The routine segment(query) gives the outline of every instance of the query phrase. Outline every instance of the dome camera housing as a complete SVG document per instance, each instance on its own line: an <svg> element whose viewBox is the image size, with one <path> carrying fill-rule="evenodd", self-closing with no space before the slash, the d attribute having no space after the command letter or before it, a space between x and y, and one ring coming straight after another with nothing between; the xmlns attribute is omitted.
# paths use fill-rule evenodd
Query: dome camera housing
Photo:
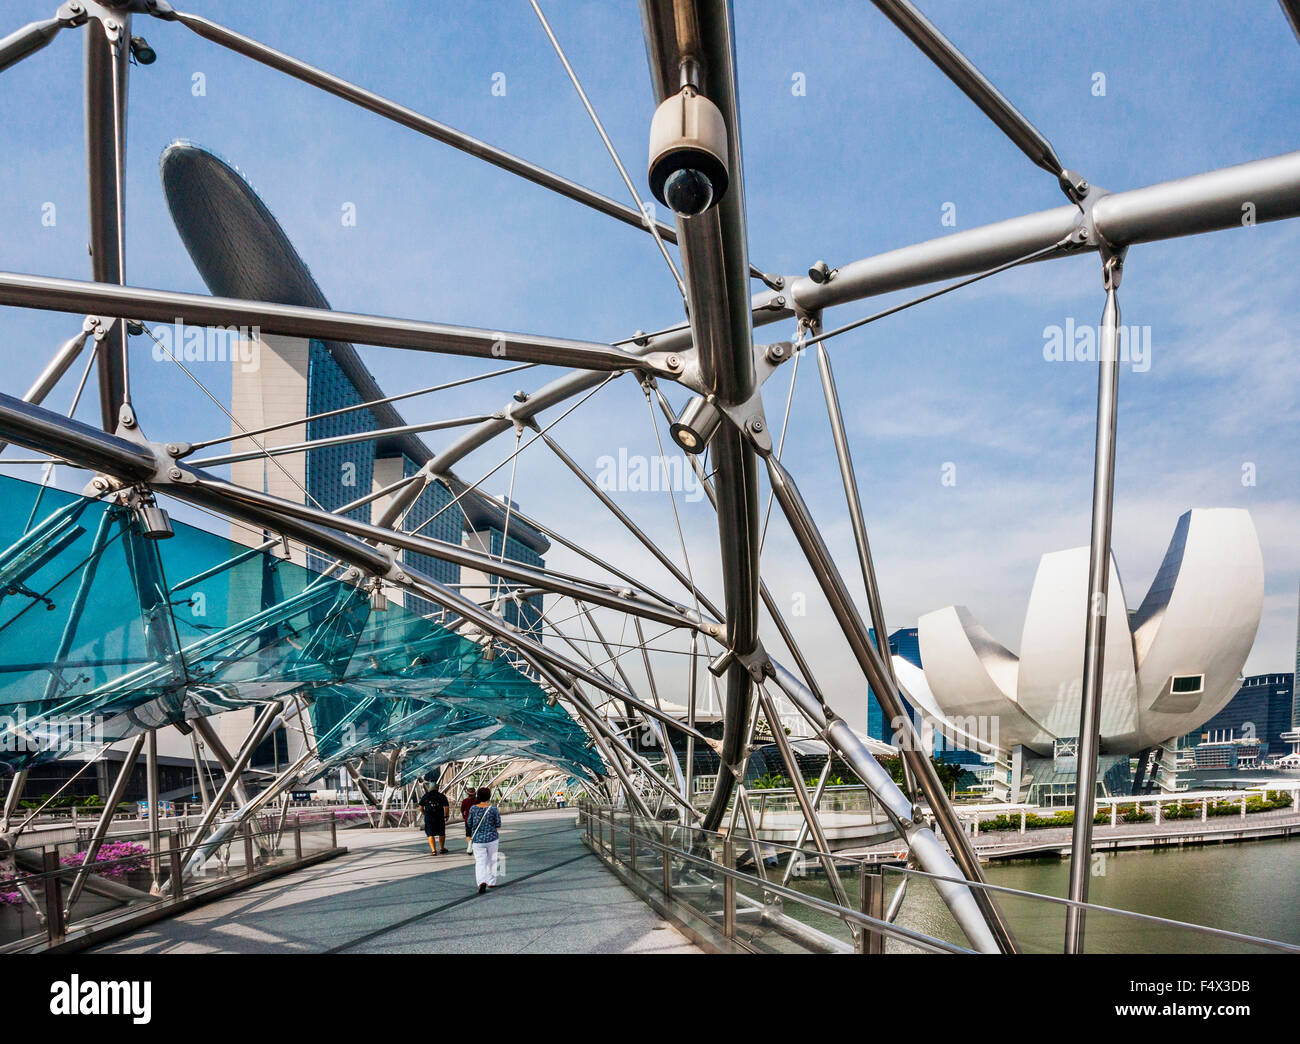
<svg viewBox="0 0 1300 1044"><path fill-rule="evenodd" d="M728 185L728 158L727 130L721 112L711 101L688 86L661 103L652 119L649 155L649 183L654 197L680 216L695 216L715 205L725 193Z"/></svg>

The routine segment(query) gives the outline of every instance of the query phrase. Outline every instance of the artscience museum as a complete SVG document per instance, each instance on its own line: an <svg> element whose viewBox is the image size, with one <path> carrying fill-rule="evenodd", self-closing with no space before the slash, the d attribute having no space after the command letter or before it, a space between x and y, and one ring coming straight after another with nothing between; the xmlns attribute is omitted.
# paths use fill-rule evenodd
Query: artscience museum
<svg viewBox="0 0 1300 1044"><path fill-rule="evenodd" d="M1112 556L1110 568L1110 612L1106 613L1100 741L1100 785L1110 793L1139 793L1172 766L1172 742L1205 724L1233 698L1260 621L1264 586L1263 560L1250 513L1242 509L1194 509L1182 514L1151 586L1137 609L1117 610L1128 605L1122 579ZM1002 762L1011 800L1063 798L1072 792L1076 738L1079 732L1089 548L1083 547L1045 554L1040 560L1026 612L1018 656L994 638L965 606L952 605L921 616L918 625L923 671L894 659L915 707L937 717L940 729ZM1129 770L1131 755L1139 755L1136 773Z"/></svg>

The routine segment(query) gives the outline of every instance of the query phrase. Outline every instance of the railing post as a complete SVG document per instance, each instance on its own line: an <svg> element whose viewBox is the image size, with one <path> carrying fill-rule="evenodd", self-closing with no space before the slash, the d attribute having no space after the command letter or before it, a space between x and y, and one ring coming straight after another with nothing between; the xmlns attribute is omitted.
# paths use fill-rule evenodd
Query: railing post
<svg viewBox="0 0 1300 1044"><path fill-rule="evenodd" d="M629 868L634 878L637 872L637 846L635 816L630 814L629 819Z"/></svg>
<svg viewBox="0 0 1300 1044"><path fill-rule="evenodd" d="M736 893L735 878L729 874L723 873L723 932L727 939L734 939L736 932ZM726 870L734 869L735 865L734 847L731 838L727 837L723 843L723 865Z"/></svg>
<svg viewBox="0 0 1300 1044"><path fill-rule="evenodd" d="M182 850L178 831L173 830L169 834L169 874L173 901L183 898L183 876L181 855Z"/></svg>
<svg viewBox="0 0 1300 1044"><path fill-rule="evenodd" d="M60 867L56 848L45 848L42 852L42 865L45 876L44 885L47 937L51 944L60 941L66 933L66 921L62 898L62 883L59 875Z"/></svg>
<svg viewBox="0 0 1300 1044"><path fill-rule="evenodd" d="M250 821L246 820L241 824L242 831L246 868L246 875L251 875L254 871L254 853Z"/></svg>
<svg viewBox="0 0 1300 1044"><path fill-rule="evenodd" d="M885 917L885 909L884 898L885 892L883 876L879 867L869 868L863 865L861 875L860 902L860 912L869 917L883 921ZM885 939L883 933L865 925L858 937L858 952L865 954L883 954Z"/></svg>
<svg viewBox="0 0 1300 1044"><path fill-rule="evenodd" d="M330 817L331 848L337 848L337 819L332 810L331 809Z"/></svg>
<svg viewBox="0 0 1300 1044"><path fill-rule="evenodd" d="M303 856L303 852L301 822L300 816L295 816L293 832L295 858L300 861Z"/></svg>
<svg viewBox="0 0 1300 1044"><path fill-rule="evenodd" d="M662 890L666 901L672 898L672 864L670 838L670 827L668 823L663 823L662 828L663 857L662 868Z"/></svg>

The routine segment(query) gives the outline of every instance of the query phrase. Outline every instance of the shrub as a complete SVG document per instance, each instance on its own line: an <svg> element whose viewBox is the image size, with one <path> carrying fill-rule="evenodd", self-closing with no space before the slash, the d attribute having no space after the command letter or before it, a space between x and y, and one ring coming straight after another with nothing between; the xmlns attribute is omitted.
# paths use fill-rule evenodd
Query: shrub
<svg viewBox="0 0 1300 1044"><path fill-rule="evenodd" d="M89 871L105 877L116 879L133 870L142 870L148 867L147 857L149 850L145 844L130 842L106 842L99 849L95 861L90 864ZM60 859L60 864L67 866L80 866L85 860L87 852L81 852Z"/></svg>

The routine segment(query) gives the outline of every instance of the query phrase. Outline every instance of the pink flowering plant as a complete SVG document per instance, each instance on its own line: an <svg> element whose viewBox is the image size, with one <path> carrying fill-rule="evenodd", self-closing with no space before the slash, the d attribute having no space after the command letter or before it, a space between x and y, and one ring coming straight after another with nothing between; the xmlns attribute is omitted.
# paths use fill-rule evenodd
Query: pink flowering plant
<svg viewBox="0 0 1300 1044"><path fill-rule="evenodd" d="M142 870L148 867L147 856L149 851L148 846L140 843L122 841L124 842L106 842L100 848L95 861L91 863L89 868L92 872L108 878L116 879L133 870ZM86 851L60 858L60 864L66 866L79 866L85 861Z"/></svg>

